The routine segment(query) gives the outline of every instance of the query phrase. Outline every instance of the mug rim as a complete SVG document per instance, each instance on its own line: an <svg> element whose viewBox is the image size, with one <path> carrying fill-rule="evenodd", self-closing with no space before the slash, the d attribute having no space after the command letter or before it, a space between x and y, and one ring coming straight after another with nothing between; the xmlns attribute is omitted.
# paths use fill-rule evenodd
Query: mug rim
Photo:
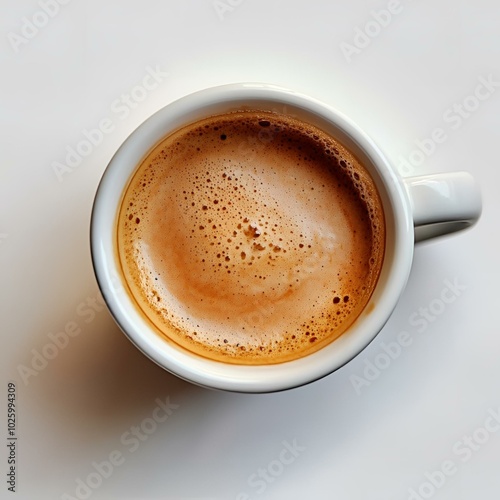
<svg viewBox="0 0 500 500"><path fill-rule="evenodd" d="M370 137L347 117L327 104L307 95L286 88L264 83L239 83L208 88L185 96L164 106L138 126L125 140L107 165L98 187L92 209L90 228L91 255L97 282L114 320L133 344L158 365L179 377L201 386L231 391L256 393L280 391L304 385L332 373L355 357L376 337L392 313L407 282L413 257L414 237L411 203L402 179ZM368 169L378 184L386 217L386 254L377 285L369 301L360 315L344 334L316 352L294 360L281 363L264 365L241 365L212 360L190 352L160 336L153 325L140 314L132 296L124 290L126 286L120 270L114 240L116 217L123 193L132 174L146 155L161 139L180 127L207 116L212 110L258 102L289 107L323 121L346 135L348 149L357 148L356 153L365 155L370 164ZM374 310L365 314L371 301L377 304ZM388 250L391 261L386 263Z"/></svg>

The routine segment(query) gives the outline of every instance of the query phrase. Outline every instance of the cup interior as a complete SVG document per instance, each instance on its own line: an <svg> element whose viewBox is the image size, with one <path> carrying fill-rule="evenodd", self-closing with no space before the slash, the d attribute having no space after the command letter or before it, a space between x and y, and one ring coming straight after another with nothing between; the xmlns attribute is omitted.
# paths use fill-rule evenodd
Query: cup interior
<svg viewBox="0 0 500 500"><path fill-rule="evenodd" d="M91 252L97 280L112 315L125 334L141 351L159 365L178 376L196 384L212 388L241 392L270 392L288 389L309 383L338 369L354 357L368 345L382 328L396 305L408 278L413 254L413 225L410 202L402 182L373 141L345 116L323 103L290 90L266 84L233 84L201 91L169 104L150 117L127 138L109 163L99 185L93 207L91 223ZM386 229L385 256L378 283L365 309L346 333L320 350L297 360L269 365L242 365L228 364L200 357L164 339L144 315L140 313L123 280L117 255L115 232L117 215L124 190L139 163L157 143L174 130L208 116L243 109L272 111L290 115L316 126L343 143L363 163L375 182L383 204Z"/></svg>

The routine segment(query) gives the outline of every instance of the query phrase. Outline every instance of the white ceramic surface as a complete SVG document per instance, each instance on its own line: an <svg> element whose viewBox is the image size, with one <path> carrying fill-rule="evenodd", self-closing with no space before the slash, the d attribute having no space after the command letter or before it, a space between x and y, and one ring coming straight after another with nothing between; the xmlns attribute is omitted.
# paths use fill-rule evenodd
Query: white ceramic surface
<svg viewBox="0 0 500 500"><path fill-rule="evenodd" d="M24 18L43 24L39 0L0 1L0 90L0 314L2 398L0 412L2 477L7 478L7 381L17 383L17 493L13 495L2 480L0 498L52 500L86 495L82 483L93 483L88 499L251 500L407 500L420 491L434 500L499 499L500 433L493 417L500 411L498 318L500 175L497 165L500 122L500 86L491 82L491 96L475 104L474 95L483 81L500 82L500 5L496 0L430 1L225 0L67 1L43 26L23 37ZM184 95L209 87L243 81L268 81L310 95L338 109L362 128L405 177L466 170L480 183L484 206L480 222L471 230L416 246L409 281L388 323L362 354L332 374L312 384L286 392L257 395L210 391L180 380L151 362L123 335L100 300L90 257L89 222L94 195L105 167L126 137L153 113ZM99 124L105 131L101 142L67 172L56 166ZM374 16L390 6L397 11L377 29ZM99 481L96 469L111 457L117 465ZM53 359L41 360L36 353L55 354L48 345L69 340ZM385 349L395 352L386 367ZM366 28L373 36L362 38Z"/></svg>

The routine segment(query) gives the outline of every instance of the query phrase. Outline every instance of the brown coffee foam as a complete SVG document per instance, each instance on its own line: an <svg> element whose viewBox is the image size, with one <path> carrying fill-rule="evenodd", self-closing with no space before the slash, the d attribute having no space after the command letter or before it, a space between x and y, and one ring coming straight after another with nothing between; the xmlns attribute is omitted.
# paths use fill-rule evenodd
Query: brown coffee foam
<svg viewBox="0 0 500 500"><path fill-rule="evenodd" d="M183 129L166 138L143 162L131 182L124 197L118 224L118 245L125 277L138 304L153 323L171 340L201 355L230 362L256 364L286 361L314 351L338 337L351 325L366 304L375 285L383 257L384 246L383 211L372 180L353 155L340 144L316 128L284 115L262 112L242 112L213 117Z"/></svg>

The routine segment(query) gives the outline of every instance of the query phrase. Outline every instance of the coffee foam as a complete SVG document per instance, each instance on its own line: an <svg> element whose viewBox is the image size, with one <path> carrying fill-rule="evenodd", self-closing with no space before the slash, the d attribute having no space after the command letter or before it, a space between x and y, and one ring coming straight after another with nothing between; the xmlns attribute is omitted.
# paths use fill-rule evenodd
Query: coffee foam
<svg viewBox="0 0 500 500"><path fill-rule="evenodd" d="M383 257L385 239L382 207L372 180L353 155L339 143L318 129L295 119L274 113L246 111L212 117L182 129L164 139L140 165L124 196L118 222L118 245L123 271L133 296L144 313L168 339L200 355L229 362L256 364L282 362L313 352L341 335L354 321L366 304L376 283Z"/></svg>

